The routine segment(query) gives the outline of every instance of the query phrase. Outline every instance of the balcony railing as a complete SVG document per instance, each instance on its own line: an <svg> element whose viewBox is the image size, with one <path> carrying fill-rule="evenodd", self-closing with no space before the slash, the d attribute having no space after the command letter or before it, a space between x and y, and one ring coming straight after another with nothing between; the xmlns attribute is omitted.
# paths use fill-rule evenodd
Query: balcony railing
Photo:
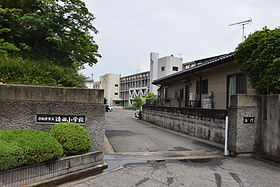
<svg viewBox="0 0 280 187"><path fill-rule="evenodd" d="M150 110L166 112L183 114L184 115L189 118L191 116L202 120L208 118L215 120L216 119L220 120L224 120L227 115L228 115L228 111L227 110L217 109L212 109L194 108L187 107L185 108L173 107L169 107L157 106L149 105L145 104L143 107L143 110Z"/></svg>

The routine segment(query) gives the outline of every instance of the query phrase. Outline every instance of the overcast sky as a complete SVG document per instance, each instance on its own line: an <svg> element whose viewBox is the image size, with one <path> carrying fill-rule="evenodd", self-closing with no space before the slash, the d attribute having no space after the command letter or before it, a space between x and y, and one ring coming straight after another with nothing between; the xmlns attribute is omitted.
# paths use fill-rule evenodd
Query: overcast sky
<svg viewBox="0 0 280 187"><path fill-rule="evenodd" d="M99 76L109 73L117 73L123 76L135 73L149 70L149 58L150 52L158 52L161 57L168 56L172 54L182 57L184 62L200 59L234 51L237 46L241 41L242 31L241 26L227 26L230 24L252 18L253 22L245 26L245 34L247 35L266 26L272 29L276 27L280 26L280 0L177 0L84 0L89 11L93 13L96 18L93 23L99 32L95 37L96 42L99 46L99 51L103 57L92 68L88 67L80 73L91 78L92 72L95 81L99 80Z"/></svg>

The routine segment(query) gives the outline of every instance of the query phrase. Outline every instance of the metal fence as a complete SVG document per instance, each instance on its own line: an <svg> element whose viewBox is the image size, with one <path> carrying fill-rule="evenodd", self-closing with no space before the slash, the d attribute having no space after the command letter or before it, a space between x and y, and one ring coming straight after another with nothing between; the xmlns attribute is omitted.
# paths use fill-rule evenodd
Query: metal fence
<svg viewBox="0 0 280 187"><path fill-rule="evenodd" d="M228 113L228 111L227 110L217 109L212 109L194 108L186 108L172 107L154 106L149 104L145 104L143 107L143 111L148 110L160 111L164 112L177 113L185 115L188 117L192 116L197 118L198 119L207 119L205 118L224 120Z"/></svg>

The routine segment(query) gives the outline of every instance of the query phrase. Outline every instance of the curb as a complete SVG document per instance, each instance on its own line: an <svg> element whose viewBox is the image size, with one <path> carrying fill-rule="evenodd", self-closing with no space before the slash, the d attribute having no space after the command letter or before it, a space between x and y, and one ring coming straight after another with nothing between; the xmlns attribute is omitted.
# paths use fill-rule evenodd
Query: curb
<svg viewBox="0 0 280 187"><path fill-rule="evenodd" d="M22 187L51 187L56 186L73 181L74 181L87 177L95 175L97 175L103 172L103 170L107 168L108 167L107 163L103 163L80 171L75 172L60 176L40 181L30 184L25 185Z"/></svg>

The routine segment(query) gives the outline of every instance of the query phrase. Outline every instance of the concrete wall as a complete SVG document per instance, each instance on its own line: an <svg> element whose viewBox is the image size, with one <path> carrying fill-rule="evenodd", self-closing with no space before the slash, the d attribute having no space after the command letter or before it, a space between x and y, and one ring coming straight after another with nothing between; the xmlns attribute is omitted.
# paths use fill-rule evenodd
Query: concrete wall
<svg viewBox="0 0 280 187"><path fill-rule="evenodd" d="M150 52L150 82L149 86L150 88L150 92L151 92L157 95L158 86L152 84L153 81L157 79L158 79L158 63L159 53L152 52L151 54Z"/></svg>
<svg viewBox="0 0 280 187"><path fill-rule="evenodd" d="M107 100L107 104L111 105L109 106L114 106L114 100L121 100L120 95L120 74L106 74L102 76L100 76L100 83L101 81L100 88L103 89L104 89L104 96ZM115 95L116 94L118 95Z"/></svg>
<svg viewBox="0 0 280 187"><path fill-rule="evenodd" d="M89 133L91 137L92 143L91 151L103 151L105 116L103 100L103 90L71 88L44 87L34 86L10 85L0 85L0 130L17 129L34 129L49 132L54 123L46 123L36 122L36 114L59 115L72 115L85 116L86 120L85 123L80 123Z"/></svg>
<svg viewBox="0 0 280 187"><path fill-rule="evenodd" d="M106 164L104 164L103 159L103 152L92 152L86 154L68 157L59 159L55 161L51 161L51 162L28 166L0 172L0 186L4 186L6 187L10 186L12 187L25 185L51 178L73 173L79 171L86 169L89 169L95 166L99 165L102 167L99 172L103 172L104 166L106 169Z"/></svg>
<svg viewBox="0 0 280 187"><path fill-rule="evenodd" d="M158 59L158 77L156 78L161 78L168 75L175 73L179 71L182 71L182 58L170 56L166 56ZM178 67L178 71L173 71L173 66L176 67ZM164 71L162 71L162 67L164 67Z"/></svg>
<svg viewBox="0 0 280 187"><path fill-rule="evenodd" d="M214 120L209 118L199 119L198 116L187 116L182 114L151 110L144 109L141 114L143 120L156 125L183 133L197 137L215 142L222 144L224 143L224 124L225 124L224 120Z"/></svg>
<svg viewBox="0 0 280 187"><path fill-rule="evenodd" d="M270 95L266 97L264 96L263 95L262 109L263 113L262 115L263 119L262 128L262 135L261 133L262 140L261 145L262 143L262 151L266 154L280 161L280 95Z"/></svg>

